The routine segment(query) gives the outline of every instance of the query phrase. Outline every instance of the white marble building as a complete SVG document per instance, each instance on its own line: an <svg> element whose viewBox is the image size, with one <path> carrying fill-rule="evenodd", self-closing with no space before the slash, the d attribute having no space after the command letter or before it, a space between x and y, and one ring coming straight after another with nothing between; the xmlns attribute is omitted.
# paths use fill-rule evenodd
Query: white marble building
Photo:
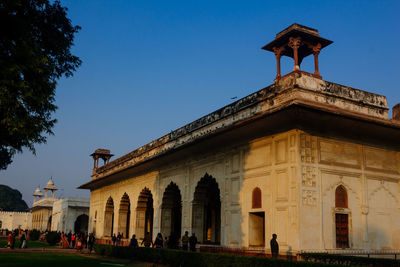
<svg viewBox="0 0 400 267"><path fill-rule="evenodd" d="M43 231L50 230L48 231L73 232L87 232L88 228L89 199L81 198L56 198L55 195L56 188L51 178L44 189L44 197L38 186L34 194L34 200L32 208L32 229L35 229ZM51 195L47 195L49 190L51 191Z"/></svg>

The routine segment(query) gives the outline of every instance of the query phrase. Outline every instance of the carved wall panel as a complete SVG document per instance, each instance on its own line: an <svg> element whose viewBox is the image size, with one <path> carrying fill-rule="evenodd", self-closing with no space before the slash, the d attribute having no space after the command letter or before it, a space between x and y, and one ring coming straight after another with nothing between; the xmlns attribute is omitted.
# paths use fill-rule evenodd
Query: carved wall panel
<svg viewBox="0 0 400 267"><path fill-rule="evenodd" d="M288 143L287 138L283 138L285 139L282 139L275 141L275 163L278 164L287 163L288 159Z"/></svg>
<svg viewBox="0 0 400 267"><path fill-rule="evenodd" d="M315 190L303 189L302 194L303 205L315 206L317 203L317 192Z"/></svg>
<svg viewBox="0 0 400 267"><path fill-rule="evenodd" d="M304 163L314 163L316 162L317 154L317 138L306 134L301 134L300 137L301 161Z"/></svg>
<svg viewBox="0 0 400 267"><path fill-rule="evenodd" d="M386 172L397 173L400 171L399 168L400 162L399 162L399 157L395 151L391 151L375 148L370 148L368 147L364 149L364 153L366 169L374 171L381 171Z"/></svg>
<svg viewBox="0 0 400 267"><path fill-rule="evenodd" d="M276 200L279 201L288 201L289 185L289 179L287 169L282 169L284 170L280 170L276 171L276 176L275 174L276 180L275 179L276 186Z"/></svg>
<svg viewBox="0 0 400 267"><path fill-rule="evenodd" d="M259 142L251 144L249 151L246 151L245 155L244 156L244 161L245 169L250 169L265 166L270 166L271 164L271 151L272 151L271 147L271 143L262 142Z"/></svg>
<svg viewBox="0 0 400 267"><path fill-rule="evenodd" d="M357 168L361 168L361 159L360 146L353 144L342 142L338 142L331 140L319 139L320 159L320 163L325 164L332 165L345 166Z"/></svg>

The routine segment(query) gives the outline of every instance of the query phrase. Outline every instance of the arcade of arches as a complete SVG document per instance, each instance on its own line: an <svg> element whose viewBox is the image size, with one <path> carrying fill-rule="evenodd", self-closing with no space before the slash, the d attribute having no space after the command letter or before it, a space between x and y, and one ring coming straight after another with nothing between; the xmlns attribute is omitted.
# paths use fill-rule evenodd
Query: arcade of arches
<svg viewBox="0 0 400 267"><path fill-rule="evenodd" d="M254 141L251 145L233 149L201 161L204 166L196 168L195 161L171 167L159 172L154 172L117 182L108 186L92 190L91 204L89 220L89 231L96 229L97 238L109 238L113 234L123 233L124 237L135 235L141 240L148 231L154 238L159 232L166 236L182 236L185 231L194 232L201 244L218 244L223 246L260 248L269 249L269 241L273 233L277 234L280 247L283 251L291 246L292 252L297 249L310 247L337 249L373 247L377 249L394 248L398 238L392 234L397 228L396 224L386 222L397 222L399 203L396 199L399 195L397 184L389 180L369 179L363 178L363 169L351 173L346 169L341 171L342 153L348 158L357 156L361 159L368 156L366 153L374 148L313 136L297 130ZM314 230L308 233L298 232L300 225L308 225ZM303 151L304 156L292 157L290 152ZM358 191L362 181L368 187L368 191ZM360 207L362 193L368 204ZM318 221L312 218L321 212L324 214ZM391 151L379 150L384 155L390 155ZM388 175L377 170L378 175ZM393 219L386 221L387 216Z"/></svg>

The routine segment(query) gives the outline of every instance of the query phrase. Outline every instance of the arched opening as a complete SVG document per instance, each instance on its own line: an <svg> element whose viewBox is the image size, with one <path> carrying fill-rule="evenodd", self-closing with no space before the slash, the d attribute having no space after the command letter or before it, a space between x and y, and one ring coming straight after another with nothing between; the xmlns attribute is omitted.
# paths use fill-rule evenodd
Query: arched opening
<svg viewBox="0 0 400 267"><path fill-rule="evenodd" d="M211 243L220 244L221 211L220 191L216 180L211 175L206 174L198 183L195 189L192 212L192 230L197 235L201 242L206 243Z"/></svg>
<svg viewBox="0 0 400 267"><path fill-rule="evenodd" d="M131 212L130 211L130 201L129 197L125 192L120 201L119 214L118 227L118 231L123 237L124 238L128 238L129 236L129 232L130 216Z"/></svg>
<svg viewBox="0 0 400 267"><path fill-rule="evenodd" d="M338 208L348 208L348 203L347 192L344 186L342 185L340 185L336 188L335 193L335 207Z"/></svg>
<svg viewBox="0 0 400 267"><path fill-rule="evenodd" d="M181 195L179 188L176 184L171 182L167 187L164 192L162 201L161 214L161 231L164 237L169 235L176 240L180 237L181 233L182 204Z"/></svg>
<svg viewBox="0 0 400 267"><path fill-rule="evenodd" d="M80 214L75 221L74 226L74 232L77 233L86 233L88 230L88 223L89 219L88 215L84 214Z"/></svg>
<svg viewBox="0 0 400 267"><path fill-rule="evenodd" d="M105 209L104 222L104 236L108 236L108 237L112 236L113 232L114 220L114 203L112 198L110 196L107 201Z"/></svg>
<svg viewBox="0 0 400 267"><path fill-rule="evenodd" d="M349 223L348 214L343 212L339 211L335 213L335 217L336 239L336 248L349 248ZM339 185L335 191L335 207L341 209L348 208L348 202L347 191L343 185Z"/></svg>
<svg viewBox="0 0 400 267"><path fill-rule="evenodd" d="M265 213L262 211L258 212L249 212L249 246L265 247ZM252 209L257 209L262 208L262 195L260 187L255 187L252 192Z"/></svg>
<svg viewBox="0 0 400 267"><path fill-rule="evenodd" d="M253 209L257 208L261 208L262 206L262 202L261 189L257 187L253 189L252 196L252 207Z"/></svg>
<svg viewBox="0 0 400 267"><path fill-rule="evenodd" d="M154 212L153 207L153 198L151 192L148 188L145 187L141 192L138 198L138 201L136 211L136 232L137 238L142 239L144 238L146 232L149 232L151 237L153 234L153 216Z"/></svg>
<svg viewBox="0 0 400 267"><path fill-rule="evenodd" d="M47 223L47 231L51 231L52 217L53 216L50 216Z"/></svg>

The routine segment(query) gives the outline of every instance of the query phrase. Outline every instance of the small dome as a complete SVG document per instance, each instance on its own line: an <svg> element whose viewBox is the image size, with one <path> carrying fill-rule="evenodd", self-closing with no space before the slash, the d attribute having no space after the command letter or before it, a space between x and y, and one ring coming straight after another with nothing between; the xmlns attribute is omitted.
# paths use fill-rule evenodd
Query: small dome
<svg viewBox="0 0 400 267"><path fill-rule="evenodd" d="M34 196L39 196L39 197L43 196L43 193L41 192L39 186L35 191L33 195Z"/></svg>
<svg viewBox="0 0 400 267"><path fill-rule="evenodd" d="M52 178L51 177L47 184L45 188L43 189L53 190L57 190L55 186L53 180L52 182Z"/></svg>

